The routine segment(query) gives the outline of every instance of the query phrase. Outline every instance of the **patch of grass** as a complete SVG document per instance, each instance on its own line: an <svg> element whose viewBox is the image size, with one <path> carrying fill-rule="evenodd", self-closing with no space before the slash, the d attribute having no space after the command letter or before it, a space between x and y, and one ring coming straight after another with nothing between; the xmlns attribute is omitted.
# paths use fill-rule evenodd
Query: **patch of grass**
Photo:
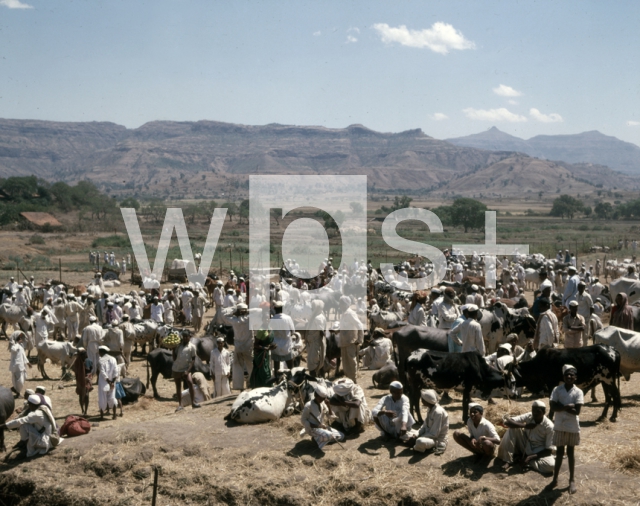
<svg viewBox="0 0 640 506"><path fill-rule="evenodd" d="M38 234L33 234L29 239L29 244L39 245L43 245L45 244L45 240L42 236Z"/></svg>
<svg viewBox="0 0 640 506"><path fill-rule="evenodd" d="M124 236L114 235L109 236L97 238L92 242L92 248L106 247L119 248L130 248L130 242L128 238Z"/></svg>

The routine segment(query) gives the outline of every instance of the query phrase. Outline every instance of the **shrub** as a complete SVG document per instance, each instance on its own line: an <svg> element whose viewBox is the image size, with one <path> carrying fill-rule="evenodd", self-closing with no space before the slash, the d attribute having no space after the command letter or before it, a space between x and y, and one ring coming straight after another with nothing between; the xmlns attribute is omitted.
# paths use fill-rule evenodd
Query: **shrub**
<svg viewBox="0 0 640 506"><path fill-rule="evenodd" d="M38 234L35 234L31 236L29 240L29 244L39 245L43 245L45 244L45 240L42 236Z"/></svg>
<svg viewBox="0 0 640 506"><path fill-rule="evenodd" d="M130 242L128 238L124 236L113 235L111 236L96 238L92 243L92 248L106 247L121 248L130 248Z"/></svg>

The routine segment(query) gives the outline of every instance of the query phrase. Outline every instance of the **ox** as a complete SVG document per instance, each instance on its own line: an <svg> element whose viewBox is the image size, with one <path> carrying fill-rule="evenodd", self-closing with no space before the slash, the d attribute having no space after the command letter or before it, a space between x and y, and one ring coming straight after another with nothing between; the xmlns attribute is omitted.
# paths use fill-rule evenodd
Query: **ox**
<svg viewBox="0 0 640 506"><path fill-rule="evenodd" d="M379 311L381 312L371 313L369 317L371 324L371 328L377 328L388 329L390 324L404 320L405 315L403 312L383 311Z"/></svg>
<svg viewBox="0 0 640 506"><path fill-rule="evenodd" d="M38 369L44 379L50 379L45 370L46 359L49 359L51 363L61 365L62 369L62 374L61 379L65 377L68 368L72 366L75 360L77 353L77 348L73 346L70 342L59 342L44 340L36 346L38 361Z"/></svg>
<svg viewBox="0 0 640 506"><path fill-rule="evenodd" d="M234 402L229 413L224 420L232 420L239 423L260 423L280 419L287 411L294 412L287 407L294 403L294 396L300 392L306 386L307 380L314 380L306 374L305 368L297 368L292 371L285 371L281 382L273 387L262 387L241 393Z"/></svg>
<svg viewBox="0 0 640 506"><path fill-rule="evenodd" d="M616 297L619 293L626 293L628 297L628 304L632 304L639 300L640 300L640 281L626 278L618 278L610 283L610 296L612 301L615 301Z"/></svg>
<svg viewBox="0 0 640 506"><path fill-rule="evenodd" d="M7 322L12 327L17 323L25 333L29 331L32 325L31 320L25 310L18 306L10 303L5 303L0 305L0 321L2 324L2 332L7 338L6 329Z"/></svg>
<svg viewBox="0 0 640 506"><path fill-rule="evenodd" d="M620 355L613 347L599 344L580 348L568 349L561 349L547 348L540 350L534 358L528 361L519 363L514 369L516 381L521 382L531 393L550 392L563 380L562 369L565 364L570 364L576 367L578 373L576 385L586 391L602 383L606 398L604 410L598 420L605 420L610 406L613 405L613 412L610 420L615 423L621 404L621 399L618 384L620 372ZM553 415L553 410L551 410L550 419Z"/></svg>
<svg viewBox="0 0 640 506"><path fill-rule="evenodd" d="M610 326L596 332L595 337L595 344L603 344L611 346L617 350L620 355L620 372L628 382L630 375L635 372L640 372L640 333L620 328L614 326Z"/></svg>
<svg viewBox="0 0 640 506"><path fill-rule="evenodd" d="M495 352L499 344L503 343L507 335L511 333L517 333L521 338L530 339L534 337L536 328L536 321L530 314L527 308L511 309L498 300L488 311L483 310L479 321L482 327L483 334L486 344L487 354ZM523 345L523 342L518 343Z"/></svg>
<svg viewBox="0 0 640 506"><path fill-rule="evenodd" d="M395 381L399 379L398 370L396 366L392 360L388 360L386 364L380 369L373 374L372 379L373 384L375 388L382 389L388 389L391 382Z"/></svg>
<svg viewBox="0 0 640 506"><path fill-rule="evenodd" d="M0 385L0 424L5 424L12 415L15 408L15 401L11 390ZM6 448L4 440L4 429L0 429L0 452L6 451Z"/></svg>
<svg viewBox="0 0 640 506"><path fill-rule="evenodd" d="M163 348L157 348L148 354L146 358L147 372L147 380L146 387L148 390L150 382L153 388L154 398L159 398L156 385L157 379L160 374L166 379L172 379L173 355L171 351ZM211 379L209 367L203 363L199 357L196 357L194 364L193 372L200 372L204 374L207 379Z"/></svg>
<svg viewBox="0 0 640 506"><path fill-rule="evenodd" d="M397 354L394 349L394 358L396 366L398 370L399 379L407 388L405 372L405 364L410 354L419 348L442 352L448 352L448 347L447 330L428 327L423 327L410 325L406 325L393 333L392 338L394 348L397 348Z"/></svg>
<svg viewBox="0 0 640 506"><path fill-rule="evenodd" d="M406 380L409 386L410 410L415 413L418 421L422 422L419 404L421 389L433 386L440 390L446 390L458 387L463 387L463 422L468 419L468 408L471 398L471 392L474 388L480 390L483 397L488 397L494 389L505 387L510 389L512 385L510 369L506 369L503 373L489 366L484 358L477 351L470 352L446 354L442 358L435 360L426 349L418 349L407 358L405 366L406 374Z"/></svg>

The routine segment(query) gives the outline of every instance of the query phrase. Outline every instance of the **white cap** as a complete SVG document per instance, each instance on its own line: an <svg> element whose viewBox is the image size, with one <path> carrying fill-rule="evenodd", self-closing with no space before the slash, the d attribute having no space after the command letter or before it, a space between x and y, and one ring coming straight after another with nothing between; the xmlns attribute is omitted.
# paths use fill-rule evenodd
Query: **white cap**
<svg viewBox="0 0 640 506"><path fill-rule="evenodd" d="M536 407L545 409L546 411L546 405L543 401L539 400L535 400L532 404L532 407Z"/></svg>
<svg viewBox="0 0 640 506"><path fill-rule="evenodd" d="M467 308L467 311L473 312L478 310L478 306L474 304L468 304L466 310Z"/></svg>
<svg viewBox="0 0 640 506"><path fill-rule="evenodd" d="M471 290L474 291L478 291L479 288L478 287L476 284L474 284L471 286Z"/></svg>
<svg viewBox="0 0 640 506"><path fill-rule="evenodd" d="M103 345L98 347L99 350L105 351L107 352L111 350L106 346Z"/></svg>
<svg viewBox="0 0 640 506"><path fill-rule="evenodd" d="M33 395L29 395L28 399L27 399L29 403L34 404L40 404L41 400L39 396L35 394L31 394Z"/></svg>
<svg viewBox="0 0 640 506"><path fill-rule="evenodd" d="M218 342L223 342L226 340L222 337L219 337L215 340Z"/></svg>
<svg viewBox="0 0 640 506"><path fill-rule="evenodd" d="M328 397L328 393L326 388L322 385L318 384L315 389L315 394L324 399L326 399Z"/></svg>
<svg viewBox="0 0 640 506"><path fill-rule="evenodd" d="M437 395L434 389L425 389L421 391L421 398L425 401L430 403L431 404L436 404L438 401Z"/></svg>
<svg viewBox="0 0 640 506"><path fill-rule="evenodd" d="M579 303L575 300L573 300L569 302L569 306L571 307L575 307L579 306Z"/></svg>
<svg viewBox="0 0 640 506"><path fill-rule="evenodd" d="M568 371L573 370L577 372L577 368L574 366L570 364L565 364L562 369L563 375L567 373Z"/></svg>
<svg viewBox="0 0 640 506"><path fill-rule="evenodd" d="M394 382L390 383L390 389L403 389L403 386L401 382L397 381L392 381Z"/></svg>
<svg viewBox="0 0 640 506"><path fill-rule="evenodd" d="M552 288L553 286L552 282L550 280L546 279L540 284L540 290L542 291L546 288Z"/></svg>

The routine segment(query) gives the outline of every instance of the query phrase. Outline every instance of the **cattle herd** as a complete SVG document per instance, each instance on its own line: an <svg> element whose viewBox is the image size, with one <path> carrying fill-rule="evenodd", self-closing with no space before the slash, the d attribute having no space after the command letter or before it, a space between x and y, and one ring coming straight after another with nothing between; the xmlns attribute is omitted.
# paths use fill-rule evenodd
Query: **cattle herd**
<svg viewBox="0 0 640 506"><path fill-rule="evenodd" d="M117 293L118 287L108 288L97 277L86 287L73 287L51 281L38 287L33 279L20 285L12 278L3 290L0 317L4 336L10 338L21 330L26 336L25 353L37 355L38 374L47 379L45 363L61 364L63 376L69 373L80 346L88 350L94 333L100 345L106 345L119 364L121 377L125 377L138 345L142 347L147 367L147 385L157 399L157 377L171 378L174 355L162 345L167 336L191 327L200 297L215 315L191 340L197 352L193 370L212 380L209 360L217 338L223 336L226 348L233 349L236 327L220 316L220 311L246 304L249 311L262 311L267 321L273 314L273 302L279 301L294 322L297 332L290 334L292 363L282 363L267 386L240 391L226 419L240 423L268 422L301 411L320 384L332 394L333 380L341 375L340 302L346 295L365 330L363 342L359 343L358 362L373 356L364 366L373 370L373 388L386 389L392 381L401 381L417 420L421 421L419 402L421 389L433 388L442 393L458 388L462 393L462 411L465 421L473 396L488 399L494 396L517 398L527 392L534 396L545 396L562 381L562 366L572 363L577 369L577 386L588 391L602 385L606 401L601 420L610 413L615 422L621 407L619 381L640 369L640 306L640 286L632 260L597 262L593 265L575 265L575 258L562 253L550 260L538 254L497 259L490 266L479 253L470 258L445 251L448 261L447 278L429 292L408 292L409 280L429 275L432 265L420 258L408 260L383 273L363 261L335 270L328 259L322 266L321 275L310 283L289 260L266 290L249 274L241 278L232 272L225 282L212 275L204 288L185 285ZM562 324L568 302L588 293L590 313L601 321L614 308L617 294L626 293L633 312L633 328L601 327L592 333L585 330L580 348L563 347ZM452 351L452 326L441 306L446 289L455 318L464 316L461 307L476 305L475 319L481 328L484 350ZM535 347L539 316L529 300L537 299L542 282L551 283L552 312L557 315L560 338L554 346ZM312 300L322 300L326 320L321 365L316 372L302 367ZM0 390L0 424L13 413L13 399L4 388ZM513 338L509 362L499 368L491 358L499 347ZM497 281L494 287L485 286L491 268ZM585 291L567 294L582 282ZM152 305L163 306L154 313Z"/></svg>

